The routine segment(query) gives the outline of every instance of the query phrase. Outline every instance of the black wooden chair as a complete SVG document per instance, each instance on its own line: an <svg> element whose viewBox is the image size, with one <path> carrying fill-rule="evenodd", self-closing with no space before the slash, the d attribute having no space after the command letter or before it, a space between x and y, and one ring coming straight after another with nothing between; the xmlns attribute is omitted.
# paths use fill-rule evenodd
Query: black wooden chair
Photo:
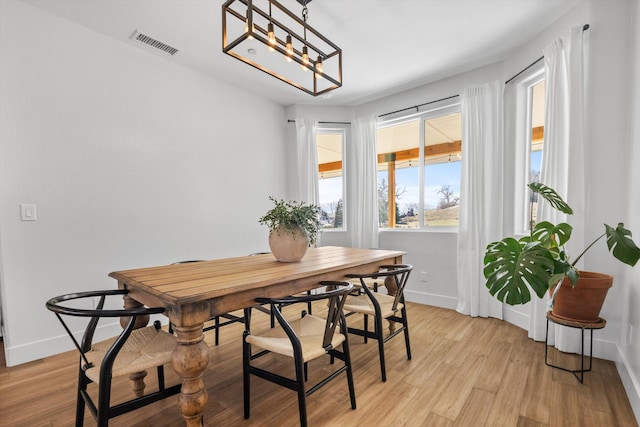
<svg viewBox="0 0 640 427"><path fill-rule="evenodd" d="M301 427L307 425L306 404L306 397L344 372L346 373L352 410L356 408L356 402L346 324L343 309L347 294L353 289L353 285L347 282L327 282L319 283L326 288L322 293L305 295L301 294L284 298L256 298L258 304L268 304L278 323L278 326L258 332L251 331L251 309L245 310L246 328L243 338L244 419L250 418L250 375L254 375L297 392ZM271 352L294 358L295 380L250 364L252 361ZM335 357L345 363L310 388L304 387L307 376L307 362L329 354L332 364ZM282 313L281 307L288 307L294 304L305 303L327 299L328 307L326 319L303 312L303 317L287 320ZM252 347L263 349L253 354Z"/></svg>
<svg viewBox="0 0 640 427"><path fill-rule="evenodd" d="M386 381L386 374L384 345L387 341L401 333L404 333L407 357L411 361L411 352L406 307L404 296L404 290L413 267L409 265L382 265L379 271L368 274L346 274L347 279L357 279L360 283L360 292L356 295L349 295L345 304L344 309L349 315L359 313L364 315L364 329L349 327L348 332L356 335L363 336L366 343L368 338L375 339L378 343L381 373L382 381ZM397 288L394 295L384 294L371 288L370 284L384 282L391 279L394 283L393 288ZM384 319L402 325L385 336L383 325ZM373 315L374 331L368 331L368 318Z"/></svg>
<svg viewBox="0 0 640 427"><path fill-rule="evenodd" d="M84 421L85 404L88 408L100 427L107 426L110 419L180 392L180 384L165 388L164 373L164 365L170 363L176 340L174 336L160 329L160 322L156 321L153 326L134 329L138 317L165 312L164 308L104 309L106 297L127 295L128 290L102 290L67 294L52 298L46 303L46 307L55 313L80 353L76 411L76 426L82 426ZM125 402L111 406L111 391L113 378L150 370L157 368L158 390L144 395L144 382L141 389L135 389L135 397ZM119 336L97 343L92 342L98 322L103 318L121 318L128 317L126 325ZM84 317L89 319L80 344L77 340L62 316ZM87 386L96 382L98 389L97 406L91 398ZM95 309L78 308L78 301L91 308L96 300L97 304Z"/></svg>

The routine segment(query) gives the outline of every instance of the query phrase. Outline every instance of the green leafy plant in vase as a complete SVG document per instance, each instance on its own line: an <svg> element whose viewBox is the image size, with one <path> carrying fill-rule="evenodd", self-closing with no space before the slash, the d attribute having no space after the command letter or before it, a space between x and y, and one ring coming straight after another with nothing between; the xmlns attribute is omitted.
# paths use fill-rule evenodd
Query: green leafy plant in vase
<svg viewBox="0 0 640 427"><path fill-rule="evenodd" d="M286 262L293 262L300 261L304 256L308 247L316 244L318 236L321 231L321 224L319 219L320 209L317 205L294 201L285 201L269 197L275 206L259 219L259 223L268 226L270 231L269 238L269 244L272 252L279 261Z"/></svg>

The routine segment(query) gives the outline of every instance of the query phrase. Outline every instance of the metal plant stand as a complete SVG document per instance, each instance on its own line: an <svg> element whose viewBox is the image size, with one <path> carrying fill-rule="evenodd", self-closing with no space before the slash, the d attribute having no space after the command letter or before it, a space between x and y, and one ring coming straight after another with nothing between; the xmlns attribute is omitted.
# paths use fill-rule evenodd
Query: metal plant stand
<svg viewBox="0 0 640 427"><path fill-rule="evenodd" d="M591 371L592 366L593 344L593 329L603 329L606 325L606 319L599 318L597 322L580 322L561 318L556 316L549 310L546 314L547 321L545 339L545 365L571 373L583 384L584 377L584 373ZM581 330L581 368L573 370L552 364L548 362L548 341L549 321L550 321L556 324L573 328L577 328ZM588 367L585 369L585 347L584 343L585 339L585 330L590 330L590 345L588 362Z"/></svg>

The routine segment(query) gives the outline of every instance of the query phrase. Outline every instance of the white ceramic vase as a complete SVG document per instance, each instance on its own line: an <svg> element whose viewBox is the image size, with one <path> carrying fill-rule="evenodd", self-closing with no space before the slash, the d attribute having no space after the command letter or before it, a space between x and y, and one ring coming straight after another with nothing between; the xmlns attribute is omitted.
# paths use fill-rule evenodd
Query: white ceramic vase
<svg viewBox="0 0 640 427"><path fill-rule="evenodd" d="M269 245L272 253L277 260L281 262L298 262L303 258L309 245L309 238L301 227L296 227L295 233L281 229L271 231L269 235Z"/></svg>

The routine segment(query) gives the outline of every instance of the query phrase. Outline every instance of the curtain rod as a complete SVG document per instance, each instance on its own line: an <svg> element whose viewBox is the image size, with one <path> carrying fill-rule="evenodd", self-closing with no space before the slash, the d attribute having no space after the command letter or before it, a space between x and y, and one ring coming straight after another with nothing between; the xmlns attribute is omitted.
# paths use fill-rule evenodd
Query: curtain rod
<svg viewBox="0 0 640 427"><path fill-rule="evenodd" d="M318 124L328 124L347 125L351 125L351 122L339 122L323 121L319 121ZM289 119L288 118L288 122L291 123L295 123L295 120ZM308 0L310 1L312 0Z"/></svg>
<svg viewBox="0 0 640 427"><path fill-rule="evenodd" d="M417 112L419 108L420 107L425 106L431 104L450 99L458 97L460 95L454 95L447 97L417 105L410 107L405 108L387 113L382 114L377 117L382 117L400 112L407 111L407 110L416 109Z"/></svg>
<svg viewBox="0 0 640 427"><path fill-rule="evenodd" d="M541 57L537 59L528 66L516 74L505 82L506 85L516 78L526 71L539 62L544 59L544 56ZM584 31L588 30L590 26L589 24L585 24L583 27L583 31Z"/></svg>

